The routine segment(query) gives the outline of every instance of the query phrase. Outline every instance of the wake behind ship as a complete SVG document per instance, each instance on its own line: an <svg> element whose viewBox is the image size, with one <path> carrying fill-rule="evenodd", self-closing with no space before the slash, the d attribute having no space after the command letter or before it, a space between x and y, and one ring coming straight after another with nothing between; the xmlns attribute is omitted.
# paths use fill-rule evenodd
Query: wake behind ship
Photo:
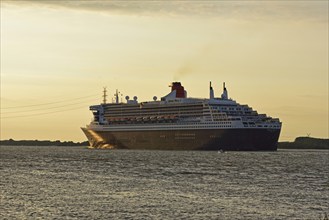
<svg viewBox="0 0 329 220"><path fill-rule="evenodd" d="M174 150L215 150L272 151L277 150L277 144L281 128L281 122L276 118L272 118L264 114L259 114L247 105L241 105L228 97L228 93L224 82L222 97L215 97L213 89L210 82L209 95L209 99L191 98L187 98L187 94L180 82L173 82L171 85L171 92L159 100L154 96L152 101L138 103L136 95L132 100L126 95L126 103L120 103L117 91L114 103L106 104L106 90L104 90L104 104L89 106L92 112L94 117L91 123L82 129L87 137L91 147L96 148L139 149Z"/></svg>

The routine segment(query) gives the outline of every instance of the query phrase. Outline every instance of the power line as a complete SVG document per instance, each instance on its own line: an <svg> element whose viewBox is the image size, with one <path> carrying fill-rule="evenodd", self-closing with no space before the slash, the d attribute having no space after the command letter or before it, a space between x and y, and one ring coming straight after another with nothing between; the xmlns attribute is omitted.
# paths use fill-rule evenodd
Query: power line
<svg viewBox="0 0 329 220"><path fill-rule="evenodd" d="M22 108L26 108L31 107L42 106L55 104L60 103L72 101L77 100L84 99L92 97L94 97L97 95L95 94L93 95L86 96L82 97L79 97L77 98L64 100L60 101L45 103L30 105L18 106L14 106L2 108L0 109L5 109Z"/></svg>
<svg viewBox="0 0 329 220"><path fill-rule="evenodd" d="M12 116L1 117L1 119L17 118L27 117L25 118L32 117L43 115L58 113L63 112L74 110L81 109L81 108L85 108L87 106L83 105L85 106L81 106L74 108L58 111L47 112L43 113L33 114L24 115Z"/></svg>
<svg viewBox="0 0 329 220"><path fill-rule="evenodd" d="M7 114L26 113L24 112L35 112L39 111L55 109L62 108L69 106L73 106L79 104L86 103L87 101L91 101L95 99L90 99L88 100L87 100L83 102L72 103L64 105L58 106L48 107L44 108L46 107L35 109L31 109L18 111L6 112L0 112L0 114L6 115Z"/></svg>

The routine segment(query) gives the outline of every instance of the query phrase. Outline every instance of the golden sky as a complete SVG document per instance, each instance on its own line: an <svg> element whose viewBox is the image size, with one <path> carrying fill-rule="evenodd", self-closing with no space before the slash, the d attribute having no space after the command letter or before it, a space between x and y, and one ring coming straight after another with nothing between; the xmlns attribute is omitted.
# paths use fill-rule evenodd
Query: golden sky
<svg viewBox="0 0 329 220"><path fill-rule="evenodd" d="M181 81L188 93L188 97L209 97L208 85L211 80L217 96L221 94L222 84L225 80L231 98L242 104L248 104L260 113L279 118L283 123L280 140L284 141L308 135L328 139L328 1L126 1L1 1L1 132L0 139L40 139L85 141L86 139L80 129L91 121L92 116L88 109L89 105L101 103L103 86L107 86L110 96L118 89L125 96L137 96L140 101L152 100L152 96L162 97L169 92L168 84L173 81Z"/></svg>

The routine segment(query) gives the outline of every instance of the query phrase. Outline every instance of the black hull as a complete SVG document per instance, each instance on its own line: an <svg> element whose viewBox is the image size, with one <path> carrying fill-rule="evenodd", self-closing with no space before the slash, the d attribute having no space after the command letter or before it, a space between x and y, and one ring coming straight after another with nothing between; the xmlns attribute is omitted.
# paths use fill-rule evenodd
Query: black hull
<svg viewBox="0 0 329 220"><path fill-rule="evenodd" d="M241 151L277 151L277 144L280 133L280 129L220 129L184 130L151 131L96 131L85 128L82 128L90 143L91 147L96 148L132 149L159 150L210 150Z"/></svg>

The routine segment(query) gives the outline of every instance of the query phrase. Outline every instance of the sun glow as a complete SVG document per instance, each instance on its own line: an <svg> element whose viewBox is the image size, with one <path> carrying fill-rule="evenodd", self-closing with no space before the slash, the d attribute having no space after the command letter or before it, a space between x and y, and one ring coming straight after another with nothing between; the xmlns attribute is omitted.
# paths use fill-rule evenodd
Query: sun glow
<svg viewBox="0 0 329 220"><path fill-rule="evenodd" d="M94 3L65 1L31 1L1 1L1 139L55 139L81 141L86 140L79 128L90 121L91 115L87 106L102 102L102 90L104 86L108 87L110 102L116 89L120 90L124 97L137 95L140 101L152 100L153 96L162 97L170 91L166 85L172 81L181 81L188 93L188 97L208 97L208 82L212 81L216 96L220 95L222 82L226 81L231 97L242 104L248 104L259 112L280 118L283 124L280 140L292 140L297 136L304 136L308 133L316 137L328 138L328 1L300 2L266 2L257 4L250 2L203 2L186 4L158 2L125 3L92 1ZM49 106L41 104L56 102Z"/></svg>

